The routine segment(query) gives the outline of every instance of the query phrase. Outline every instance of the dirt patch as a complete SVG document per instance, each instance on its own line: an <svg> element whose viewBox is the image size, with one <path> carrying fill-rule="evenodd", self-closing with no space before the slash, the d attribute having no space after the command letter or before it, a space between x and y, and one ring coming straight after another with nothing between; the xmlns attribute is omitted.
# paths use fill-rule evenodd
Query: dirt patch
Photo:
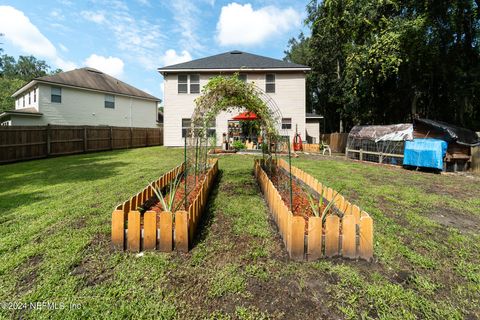
<svg viewBox="0 0 480 320"><path fill-rule="evenodd" d="M462 232L471 232L478 233L480 229L480 218L477 217L470 214L468 215L461 212L448 207L436 207L431 210L428 216L433 220L442 225L448 227L452 227L457 229Z"/></svg>
<svg viewBox="0 0 480 320"><path fill-rule="evenodd" d="M22 274L17 284L17 294L22 295L35 287L37 281L39 265L43 262L43 255L38 254L28 258L17 270L17 273Z"/></svg>
<svg viewBox="0 0 480 320"><path fill-rule="evenodd" d="M82 279L85 286L94 286L110 279L113 275L113 267L106 264L106 256L112 253L109 237L105 234L96 234L90 243L86 248L83 255L84 257L81 262L72 267L71 275L80 277Z"/></svg>

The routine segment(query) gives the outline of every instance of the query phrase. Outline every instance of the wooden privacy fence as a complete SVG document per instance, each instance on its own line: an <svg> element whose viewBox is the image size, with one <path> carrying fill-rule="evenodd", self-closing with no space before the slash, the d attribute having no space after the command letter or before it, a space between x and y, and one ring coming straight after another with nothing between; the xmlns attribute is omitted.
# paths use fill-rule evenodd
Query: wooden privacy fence
<svg viewBox="0 0 480 320"><path fill-rule="evenodd" d="M141 128L98 126L66 126L48 125L46 126L0 126L0 163L4 163L43 158L50 156L57 156L90 152L129 148L163 145L163 129L159 128Z"/></svg>
<svg viewBox="0 0 480 320"><path fill-rule="evenodd" d="M174 248L179 251L188 252L196 231L202 214L205 208L208 196L218 172L218 159L212 159L208 170L203 181L199 182L201 187L195 198L189 206L187 211L178 211L174 213L165 211L158 213L154 211L146 211L143 215L136 209L153 197L154 193L150 185L116 208L112 214L112 241L114 248L121 250L128 250L134 252L145 250L159 250L163 252L171 252ZM152 183L155 188L162 189L174 180L176 176L184 171L183 164L168 172Z"/></svg>
<svg viewBox="0 0 480 320"><path fill-rule="evenodd" d="M320 138L321 142L322 141L330 147L332 152L339 153L344 153L347 143L348 133L332 133L330 134L322 134Z"/></svg>
<svg viewBox="0 0 480 320"><path fill-rule="evenodd" d="M306 185L315 191L328 202L334 200L334 209L343 214L341 218L337 215L327 215L325 223L322 223L322 218L313 216L308 218L308 232L305 236L305 218L301 216L294 216L282 199L278 191L263 169L259 160L255 160L254 167L255 174L274 220L278 228L290 257L296 260L314 260L324 257L342 256L353 259L359 258L369 260L373 257L373 220L367 213L349 202L341 195L336 196L336 191L323 185L317 180L296 167L292 166L292 175ZM278 166L288 171L288 163L281 159L277 161Z"/></svg>
<svg viewBox="0 0 480 320"><path fill-rule="evenodd" d="M334 133L330 134L322 134L320 138L323 142L329 146L332 152L339 153L344 153L346 149L348 133ZM310 144L304 143L302 147L305 152L317 153L320 152L320 144Z"/></svg>

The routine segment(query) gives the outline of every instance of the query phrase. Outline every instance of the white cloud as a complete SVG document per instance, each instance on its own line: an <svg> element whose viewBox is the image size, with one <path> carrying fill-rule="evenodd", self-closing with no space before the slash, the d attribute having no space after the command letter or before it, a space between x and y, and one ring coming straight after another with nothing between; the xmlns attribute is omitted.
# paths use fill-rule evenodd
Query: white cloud
<svg viewBox="0 0 480 320"><path fill-rule="evenodd" d="M160 27L143 19L138 19L131 15L129 9L125 3L117 1L109 1L110 9L107 20L104 11L86 11L82 12L82 16L86 19L102 25L113 35L117 48L122 51L123 57L127 57L130 60L140 64L147 70L154 70L158 67L160 60L158 53L161 47L160 45L165 38L160 31Z"/></svg>
<svg viewBox="0 0 480 320"><path fill-rule="evenodd" d="M92 54L85 60L84 64L89 67L95 68L112 76L118 78L122 76L123 74L124 62L119 58L110 56L106 57L94 54Z"/></svg>
<svg viewBox="0 0 480 320"><path fill-rule="evenodd" d="M0 29L5 35L5 39L10 42L16 47L26 54L33 55L40 58L46 59L54 63L55 66L61 68L65 71L73 69L76 67L74 63L69 61L66 61L59 56L55 47L39 30L22 11L20 11L10 6L0 6Z"/></svg>
<svg viewBox="0 0 480 320"><path fill-rule="evenodd" d="M169 48L161 58L161 60L164 66L167 66L176 64L184 62L190 61L193 59L188 51L184 50L179 54L174 50Z"/></svg>
<svg viewBox="0 0 480 320"><path fill-rule="evenodd" d="M193 1L187 0L177 0L173 2L173 17L175 21L178 26L178 30L181 34L180 45L184 48L191 50L202 50L203 46L200 42L196 32L199 28L198 23L201 12L195 5Z"/></svg>
<svg viewBox="0 0 480 320"><path fill-rule="evenodd" d="M82 11L81 13L82 17L83 17L87 20L100 24L106 21L105 15L101 12L86 11Z"/></svg>
<svg viewBox="0 0 480 320"><path fill-rule="evenodd" d="M60 43L58 45L63 52L69 52L69 50L64 44Z"/></svg>
<svg viewBox="0 0 480 320"><path fill-rule="evenodd" d="M289 30L294 27L299 27L301 23L301 15L292 8L280 9L274 6L267 6L254 11L251 4L240 5L234 2L222 7L221 12L217 26L217 40L220 45L252 45L260 43L272 36Z"/></svg>

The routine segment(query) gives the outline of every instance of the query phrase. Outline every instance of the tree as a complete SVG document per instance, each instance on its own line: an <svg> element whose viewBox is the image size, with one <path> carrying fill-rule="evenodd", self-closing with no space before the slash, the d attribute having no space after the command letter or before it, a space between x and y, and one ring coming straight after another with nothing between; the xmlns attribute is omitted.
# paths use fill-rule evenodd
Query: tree
<svg viewBox="0 0 480 320"><path fill-rule="evenodd" d="M11 56L4 54L0 56L0 112L7 110L14 109L14 100L11 95L32 79L50 74L54 74L63 71L60 69L56 69L52 71L45 61L36 59L34 56L20 56L17 61Z"/></svg>
<svg viewBox="0 0 480 320"><path fill-rule="evenodd" d="M441 120L479 130L480 124L479 96L480 88L480 1L427 1L410 0L368 1L326 0L321 2L311 1L307 7L307 25L311 30L311 37L305 42L303 35L289 42L286 58L296 62L305 60L312 69L309 87L310 95L318 95L317 107L326 117L327 130L348 129L355 124L385 124L408 121L417 116ZM300 44L304 44L308 48L300 48Z"/></svg>

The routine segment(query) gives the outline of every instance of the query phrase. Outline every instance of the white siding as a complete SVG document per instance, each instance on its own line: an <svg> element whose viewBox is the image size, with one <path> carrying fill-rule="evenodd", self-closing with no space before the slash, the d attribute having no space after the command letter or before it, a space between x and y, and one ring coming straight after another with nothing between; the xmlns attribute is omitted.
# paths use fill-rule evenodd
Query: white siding
<svg viewBox="0 0 480 320"><path fill-rule="evenodd" d="M15 109L31 108L32 107L38 110L39 102L39 89L38 87L34 87L27 91L16 97L15 104ZM30 96L30 101L29 98L29 94ZM25 101L25 104L22 102ZM36 97L35 99L35 95L36 93Z"/></svg>
<svg viewBox="0 0 480 320"><path fill-rule="evenodd" d="M43 113L43 118L46 123L61 125L99 125L143 127L148 127L152 128L157 127L156 119L157 115L157 102L115 95L115 109L104 108L105 94L97 92L66 87L62 87L62 103L51 103L51 86L40 83L40 103L39 112Z"/></svg>
<svg viewBox="0 0 480 320"><path fill-rule="evenodd" d="M293 73L275 73L276 77L276 93L267 93L276 103L281 113L283 118L292 118L292 130L282 130L281 134L289 134L292 138L295 133L295 127L298 126L298 132L302 135L302 139L306 139L303 135L305 131L305 75L302 71ZM178 74L166 74L164 81L164 144L167 146L180 146L184 144L181 134L181 118L191 118L195 106L194 99L201 95L199 94L177 94ZM227 132L227 121L240 112L240 111L229 114L223 113L216 118L217 142L220 146L222 139L222 134ZM265 77L266 73L247 73L247 82L254 82L260 89L265 90ZM214 74L200 74L200 86L203 87ZM280 127L280 121L278 125Z"/></svg>
<svg viewBox="0 0 480 320"><path fill-rule="evenodd" d="M16 126L39 126L48 124L49 123L45 121L44 117L30 117L28 116L10 115L11 125Z"/></svg>
<svg viewBox="0 0 480 320"><path fill-rule="evenodd" d="M320 125L319 120L313 121L311 120L306 123L306 134L313 138L313 143L318 143L320 142L319 139ZM307 137L305 135L304 139L305 141Z"/></svg>

